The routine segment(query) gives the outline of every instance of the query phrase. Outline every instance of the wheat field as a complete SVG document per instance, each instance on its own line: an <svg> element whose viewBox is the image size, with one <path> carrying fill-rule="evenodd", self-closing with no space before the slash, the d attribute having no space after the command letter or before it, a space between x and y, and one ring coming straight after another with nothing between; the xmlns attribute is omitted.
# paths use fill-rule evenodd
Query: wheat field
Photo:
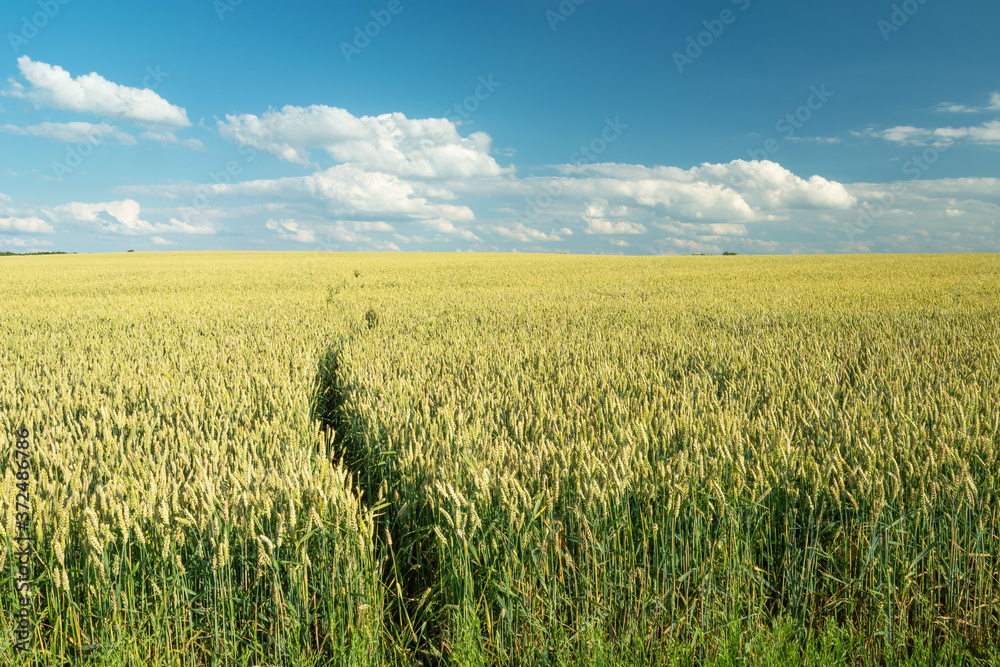
<svg viewBox="0 0 1000 667"><path fill-rule="evenodd" d="M1 258L0 437L0 661L4 664L304 665L465 664L948 664L991 664L1000 635L1000 260L995 256L684 257L614 258L533 255L357 255L314 253L142 253ZM19 482L31 498L32 651L15 653L14 624ZM21 428L29 432L27 480L12 453Z"/></svg>

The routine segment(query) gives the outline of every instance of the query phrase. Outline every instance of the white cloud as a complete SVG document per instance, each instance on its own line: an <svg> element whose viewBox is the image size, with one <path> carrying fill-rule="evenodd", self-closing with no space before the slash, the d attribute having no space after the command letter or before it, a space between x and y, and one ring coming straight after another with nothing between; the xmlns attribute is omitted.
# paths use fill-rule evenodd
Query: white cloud
<svg viewBox="0 0 1000 667"><path fill-rule="evenodd" d="M947 103L942 103L935 109L940 112L963 113L978 113L992 111L1000 111L1000 91L992 93L987 104L983 107L971 107L959 104Z"/></svg>
<svg viewBox="0 0 1000 667"><path fill-rule="evenodd" d="M14 247L23 249L29 252L40 250L45 247L50 247L54 244L49 241L40 240L32 238L28 239L18 237L6 238L0 237L0 247Z"/></svg>
<svg viewBox="0 0 1000 667"><path fill-rule="evenodd" d="M178 206L150 209L150 211L156 213L158 218L167 218L172 231L188 234L213 234L225 228L220 221L226 219L244 222L250 220L259 220L263 216L272 216L284 209L284 205L271 203L238 206L210 205L197 201L198 205ZM204 191L207 186L200 186Z"/></svg>
<svg viewBox="0 0 1000 667"><path fill-rule="evenodd" d="M168 240L160 236L152 236L150 239L154 245L168 246L177 245L176 243Z"/></svg>
<svg viewBox="0 0 1000 667"><path fill-rule="evenodd" d="M796 211L813 210L823 211L851 209L857 199L840 184L818 176L802 179L776 163L737 160L727 164L705 164L689 169L608 163L589 165L560 165L561 176L519 178L509 175L491 179L454 179L432 184L351 164L338 165L308 175L224 184L174 184L144 189L141 194L175 195L201 193L220 207L216 197L250 198L286 209L280 217L273 214L263 220L338 220L332 230L310 222L310 230L328 245L373 243L368 233L393 233L399 223L418 222L435 233L468 241L480 241L470 226L477 219L470 206L439 201L470 197L488 201L488 211L497 215L476 229L524 244L560 242L573 235L573 224L586 234L616 237L642 235L670 220L679 234L708 240L752 237L747 222L774 223L794 217L804 220ZM517 201L543 202L529 215ZM296 234L282 228L282 234Z"/></svg>
<svg viewBox="0 0 1000 667"><path fill-rule="evenodd" d="M629 243L623 240L613 239L609 241L612 245L614 245L620 247L628 247Z"/></svg>
<svg viewBox="0 0 1000 667"><path fill-rule="evenodd" d="M221 137L306 167L313 167L313 150L325 151L338 164L303 176L198 186L209 198L221 196L283 202L293 220L338 220L336 241L369 242L360 233L391 232L374 225L416 221L435 232L468 240L479 240L469 226L477 217L464 201L489 202L486 209L495 214L475 229L524 243L559 242L577 231L612 236L645 234L652 225L668 219L729 226L704 233L717 237L747 235L747 222L771 222L790 217L788 212L810 209L848 209L857 203L843 185L816 175L803 179L772 161L736 161L719 165L705 164L688 169L611 163L553 166L558 175L517 178L512 168L504 169L489 155L490 137L480 132L463 138L448 119L410 119L399 113L357 117L342 108L315 105L307 107L288 106L261 114L228 115L217 123ZM194 184L174 184L127 192L171 196L196 189ZM324 228L310 224L318 234Z"/></svg>
<svg viewBox="0 0 1000 667"><path fill-rule="evenodd" d="M492 231L506 238L524 243L537 242L560 241L561 237L555 233L548 234L519 222L500 225L493 225L491 228ZM572 231L566 229L563 233Z"/></svg>
<svg viewBox="0 0 1000 667"><path fill-rule="evenodd" d="M138 125L155 126L186 127L191 125L183 108L169 103L152 90L133 88L114 83L95 73L73 77L63 68L32 60L26 55L18 58L19 69L31 88L14 81L7 91L11 96L27 98L37 106L88 113Z"/></svg>
<svg viewBox="0 0 1000 667"><path fill-rule="evenodd" d="M24 99L26 96L24 90L24 86L13 77L8 77L7 83L8 87L0 92L0 95L12 97L19 99Z"/></svg>
<svg viewBox="0 0 1000 667"><path fill-rule="evenodd" d="M927 129L910 126L898 126L881 131L870 130L867 134L881 138L887 141L905 144L908 143L922 143L932 136L933 132Z"/></svg>
<svg viewBox="0 0 1000 667"><path fill-rule="evenodd" d="M961 201L978 201L1000 205L1000 178L985 178L954 178L905 181L900 184L905 196L918 197L923 201L944 200L951 208L958 208ZM856 183L850 185L851 191L860 199L870 199L887 196L889 189L887 184Z"/></svg>
<svg viewBox="0 0 1000 667"><path fill-rule="evenodd" d="M752 161L736 160L727 164L705 164L692 170L698 176L710 183L725 185L739 193L744 201L759 212L774 211L785 209L845 209L855 205L856 201L842 184L814 175L807 179L802 179L777 163L770 161Z"/></svg>
<svg viewBox="0 0 1000 667"><path fill-rule="evenodd" d="M751 241L749 237L753 231L746 226L741 224L713 223L696 223L654 222L653 226L665 232L674 240L683 238L690 242L703 244L707 242L738 242L744 244ZM820 218L827 217L820 214Z"/></svg>
<svg viewBox="0 0 1000 667"><path fill-rule="evenodd" d="M873 252L1000 252L1000 179L980 178L905 181L896 185L860 183L850 185L852 192L865 202L865 206L843 223L856 224L859 212L867 212L869 219L864 234L857 237L855 242ZM851 247L833 248L839 251L852 251Z"/></svg>
<svg viewBox="0 0 1000 667"><path fill-rule="evenodd" d="M0 231L7 231L27 233L53 233L55 230L47 223L36 216L29 216L27 217L0 217Z"/></svg>
<svg viewBox="0 0 1000 667"><path fill-rule="evenodd" d="M991 144L1000 143L1000 120L992 120L978 126L966 127L921 128L910 126L899 126L882 130L867 130L862 133L855 133L864 136L871 136L898 144L924 146L931 144L938 145L946 145L958 140L966 140L972 143L981 144Z"/></svg>
<svg viewBox="0 0 1000 667"><path fill-rule="evenodd" d="M410 119L401 113L356 117L342 108L314 105L309 107L284 106L280 111L270 110L259 117L253 114L227 115L225 121L217 121L221 136L234 143L247 145L286 161L306 166L311 164L310 148L324 149L336 162L356 164L372 170L416 178L463 178L499 175L511 171L500 167L489 154L491 142L490 136L479 131L466 137L460 136L453 122L442 118Z"/></svg>
<svg viewBox="0 0 1000 667"><path fill-rule="evenodd" d="M9 203L13 200L7 195L1 192L0 193L0 201Z"/></svg>
<svg viewBox="0 0 1000 667"><path fill-rule="evenodd" d="M934 110L941 112L956 113L976 113L980 111L980 109L973 107L968 107L960 104L942 103Z"/></svg>
<svg viewBox="0 0 1000 667"><path fill-rule="evenodd" d="M718 253L722 252L721 248L717 245L710 243L706 243L698 240L686 239L669 238L664 240L665 243L672 246L676 249L688 253Z"/></svg>
<svg viewBox="0 0 1000 667"><path fill-rule="evenodd" d="M108 123L71 122L61 123L44 122L37 125L20 127L8 124L0 126L0 130L13 134L38 136L65 143L71 143L88 142L95 145L105 138L112 138L124 145L133 145L137 142L133 136Z"/></svg>
<svg viewBox="0 0 1000 667"><path fill-rule="evenodd" d="M829 144L836 144L841 143L842 139L839 137L830 137L814 136L810 137L806 136L789 136L786 140L794 142L805 142Z"/></svg>
<svg viewBox="0 0 1000 667"><path fill-rule="evenodd" d="M609 201L628 203L633 217L654 214L657 219L669 218L698 221L742 222L774 220L777 214L790 210L827 208L847 210L857 202L842 185L816 175L804 180L774 162L736 160L726 164L706 164L686 170L661 166L655 167L610 163L587 165L560 165L560 170L575 177L548 182L547 189L561 193L559 198L586 202L598 198ZM588 217L596 219L589 227L595 233L616 233L610 218L590 213Z"/></svg>
<svg viewBox="0 0 1000 667"><path fill-rule="evenodd" d="M141 138L168 144L178 144L193 150L204 151L206 146L198 139L187 139L181 140L172 131L145 131L140 136Z"/></svg>
<svg viewBox="0 0 1000 667"><path fill-rule="evenodd" d="M747 227L741 224L737 224L715 223L717 224L696 225L693 227L709 231L714 235L719 236L745 236L748 232Z"/></svg>
<svg viewBox="0 0 1000 667"><path fill-rule="evenodd" d="M950 130L950 138L965 138L975 143L987 144L992 144L1000 142L1000 120L995 120L987 122L980 126L974 127L953 129L947 128L936 130L936 133L944 133L947 137Z"/></svg>
<svg viewBox="0 0 1000 667"><path fill-rule="evenodd" d="M321 106L287 107L260 115L228 116L217 124L223 137L298 164L311 167L314 150L326 151L339 164L301 176L216 184L176 183L117 191L177 197L201 193L223 212L228 207L217 198L247 199L283 207L280 213L238 215L278 235L331 248L340 244L378 248L377 234L389 234L400 245L452 240L479 242L478 232L535 248L568 240L576 231L641 253L664 249L710 252L726 249L780 251L785 247L752 243L775 243L768 234L824 235L832 238L855 215L856 195L842 184L815 174L804 179L772 161L736 161L686 168L610 163L550 166L556 173L519 178L488 157L489 137L470 147L451 122L444 119L409 120L401 114L357 118L343 109ZM446 160L447 150L467 150L469 161ZM478 225L472 205L482 206L485 217ZM672 235L684 243L675 246L656 236ZM417 223L429 231L421 238L408 223ZM576 236L581 250L597 240Z"/></svg>
<svg viewBox="0 0 1000 667"><path fill-rule="evenodd" d="M610 206L606 200L597 200L587 204L583 218L587 225L584 233L591 234L644 234L647 230L643 225L625 220L621 218L628 215L628 208L623 206ZM619 218L614 220L610 218Z"/></svg>
<svg viewBox="0 0 1000 667"><path fill-rule="evenodd" d="M45 215L54 221L75 224L88 224L100 232L129 235L170 232L177 233L210 234L214 231L208 227L198 227L175 220L171 220L170 224L151 223L140 218L140 204L134 200L127 200L91 204L78 202L73 202L50 208L43 209Z"/></svg>
<svg viewBox="0 0 1000 667"><path fill-rule="evenodd" d="M301 243L316 243L317 239L313 231L303 228L296 221L288 219L284 220L276 221L272 219L267 221L266 228L275 232L274 235L281 239L293 241Z"/></svg>
<svg viewBox="0 0 1000 667"><path fill-rule="evenodd" d="M453 236L467 240L474 241L481 241L474 233L467 229L456 227L450 220L443 219L426 220L421 222L424 226L434 231L444 235Z"/></svg>
<svg viewBox="0 0 1000 667"><path fill-rule="evenodd" d="M394 231L393 226L383 221L354 221L353 224L354 231L361 232L379 232L390 233Z"/></svg>
<svg viewBox="0 0 1000 667"><path fill-rule="evenodd" d="M337 165L326 170L303 176L264 180L247 181L230 185L214 185L209 188L214 193L258 198L270 200L281 199L298 203L311 202L321 207L326 215L333 218L358 218L370 216L379 218L396 217L404 219L434 219L441 218L456 221L471 221L475 216L467 206L433 203L419 193L420 186L386 173L366 171L351 165Z"/></svg>
<svg viewBox="0 0 1000 667"><path fill-rule="evenodd" d="M991 120L975 126L926 128L909 125L902 125L880 130L869 128L860 132L852 132L853 136L872 137L899 144L922 146L931 145L942 146L961 140L976 144L994 145L1000 142L1000 120ZM936 110L940 112L957 113L986 113L1000 111L1000 91L991 94L988 103L981 107L971 107L959 104L941 103Z"/></svg>

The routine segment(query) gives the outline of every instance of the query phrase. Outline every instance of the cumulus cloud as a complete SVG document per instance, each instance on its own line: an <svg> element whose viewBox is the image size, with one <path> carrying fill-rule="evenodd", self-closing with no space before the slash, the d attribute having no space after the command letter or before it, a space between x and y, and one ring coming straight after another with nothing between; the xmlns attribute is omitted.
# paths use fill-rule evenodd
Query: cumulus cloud
<svg viewBox="0 0 1000 667"><path fill-rule="evenodd" d="M230 211L248 209L238 216L276 237L332 249L343 247L374 249L385 241L377 236L386 233L396 244L480 243L482 249L514 243L519 247L560 247L578 233L577 249L615 246L635 252L714 252L720 248L743 251L777 251L770 247L752 245L771 234L836 235L855 213L856 194L841 184L816 175L802 178L774 162L737 160L723 164L704 164L689 168L611 163L547 166L553 173L520 178L509 172L492 177L427 179L379 170L361 162L340 164L304 175L220 184L173 183L140 190L120 188L123 193L191 198L195 193L207 198L218 211L211 222ZM249 207L228 205L232 199L253 201ZM472 207L482 206L484 218L480 221ZM415 223L424 229L423 236L413 234ZM823 217L828 213L839 213L836 222ZM264 206L280 207L280 211L261 211ZM679 245L665 242L672 238L685 242ZM178 216L191 223L191 216Z"/></svg>
<svg viewBox="0 0 1000 667"><path fill-rule="evenodd" d="M177 144L198 151L205 151L205 146L199 139L179 139L173 132L167 131L154 131L150 130L142 133L139 137L149 140L167 144Z"/></svg>
<svg viewBox="0 0 1000 667"><path fill-rule="evenodd" d="M1000 205L1000 178L985 177L981 178L951 178L907 181L900 185L905 197L918 198L923 201L936 200L946 200L954 208L958 207L956 202L975 201ZM889 188L886 184L868 183L857 183L850 186L852 192L860 199L871 199L890 196Z"/></svg>
<svg viewBox="0 0 1000 667"><path fill-rule="evenodd" d="M840 137L806 136L788 136L786 139L793 142L803 142L827 144L836 144L841 143L842 139Z"/></svg>
<svg viewBox="0 0 1000 667"><path fill-rule="evenodd" d="M314 232L300 226L296 221L288 219L278 221L272 220L268 220L266 224L266 228L273 231L275 236L281 239L302 243L316 243L317 240Z"/></svg>
<svg viewBox="0 0 1000 667"><path fill-rule="evenodd" d="M719 253L722 251L720 247L712 243L707 243L701 240L677 238L669 238L662 241L668 246L672 246L674 253Z"/></svg>
<svg viewBox="0 0 1000 667"><path fill-rule="evenodd" d="M437 219L421 221L424 226L431 230L443 235L455 237L470 241L480 241L481 239L468 229L458 227L450 221L446 219L441 218Z"/></svg>
<svg viewBox="0 0 1000 667"><path fill-rule="evenodd" d="M516 222L511 224L495 225L491 226L492 231L508 239L518 241L523 243L538 242L556 242L562 240L561 236L554 231L548 234L537 229L532 228L520 222ZM572 233L567 229L562 231Z"/></svg>
<svg viewBox="0 0 1000 667"><path fill-rule="evenodd" d="M342 108L315 105L307 107L285 106L279 111L271 110L260 116L251 114L227 115L224 121L217 121L220 135L231 142L252 147L286 161L304 166L311 166L310 149L322 149L336 162L355 164L373 170L415 178L462 178L499 175L511 171L502 167L489 155L491 142L490 136L479 131L463 138L452 121L442 118L410 119L401 113L357 117Z"/></svg>
<svg viewBox="0 0 1000 667"><path fill-rule="evenodd" d="M127 199L119 201L96 203L73 202L50 208L43 209L45 215L55 222L60 223L81 224L91 226L100 232L129 235L146 234L169 232L178 233L207 234L214 233L210 227L196 227L173 219L169 224L159 223L151 223L140 218L141 208L136 200Z"/></svg>
<svg viewBox="0 0 1000 667"><path fill-rule="evenodd" d="M685 218L741 221L755 219L757 214L738 192L727 186L698 179L689 173L684 173L679 179L670 174L672 168L653 168L641 176L630 178L631 165L596 165L590 174L562 180L564 198L584 204L596 198L618 202L623 202L662 214Z"/></svg>
<svg viewBox="0 0 1000 667"><path fill-rule="evenodd" d="M200 192L210 199L223 196L261 200L287 208L281 217L271 214L270 220L338 220L335 237L329 242L367 243L372 240L363 234L375 232L393 233L395 223L416 222L442 236L471 241L481 240L470 227L477 215L457 197L485 198L498 215L474 228L500 238L527 244L558 243L573 235L573 226L586 234L616 237L644 235L667 220L699 227L684 227L683 234L715 239L748 236L748 222L771 222L792 217L790 211L850 209L858 200L840 184L815 175L804 179L773 162L737 160L727 164L705 164L688 169L610 163L556 166L561 175L520 179L511 175L493 179L452 179L431 183L371 169L355 164L342 164L302 176L209 185L174 184L160 188L163 195ZM512 197L540 203L524 216ZM270 230L293 236L299 232L280 227ZM326 234L322 226L310 223L310 232Z"/></svg>
<svg viewBox="0 0 1000 667"><path fill-rule="evenodd" d="M36 216L30 216L26 217L0 217L0 231L28 233L53 233L54 229L47 223Z"/></svg>
<svg viewBox="0 0 1000 667"><path fill-rule="evenodd" d="M710 235L717 238L725 236L744 236L748 234L748 229L746 225L740 224L717 223L697 224L684 223L680 226L685 229L701 235Z"/></svg>
<svg viewBox="0 0 1000 667"><path fill-rule="evenodd" d="M980 109L975 107L969 107L961 104L941 103L936 109L936 111L954 113L976 113L980 111Z"/></svg>
<svg viewBox="0 0 1000 667"><path fill-rule="evenodd" d="M377 232L390 233L395 231L393 226L383 221L353 221L352 224L355 231L362 232Z"/></svg>
<svg viewBox="0 0 1000 667"><path fill-rule="evenodd" d="M947 103L943 103L938 106L936 110L941 112L958 113L977 113L993 111L1000 111L1000 91L992 93L986 105L981 107L971 107L959 104Z"/></svg>
<svg viewBox="0 0 1000 667"><path fill-rule="evenodd" d="M594 196L613 201L627 200L637 205L655 210L661 215L679 219L739 222L770 219L774 212L792 209L849 208L857 202L841 184L815 175L805 180L774 162L736 160L725 164L706 164L686 170L674 167L650 167L610 163L587 165L561 165L559 170L577 177L564 179L559 184L562 191L570 196Z"/></svg>
<svg viewBox="0 0 1000 667"><path fill-rule="evenodd" d="M51 225L37 215L35 211L28 209L20 209L12 207L0 207L0 231L32 234L51 233L55 231ZM0 202L11 203L11 198L0 192Z"/></svg>
<svg viewBox="0 0 1000 667"><path fill-rule="evenodd" d="M18 68L30 87L13 81L6 94L27 99L37 106L104 116L123 122L147 126L187 127L191 125L183 108L169 103L152 90L129 87L109 81L95 72L75 77L61 67L31 60L27 55L18 58Z"/></svg>
<svg viewBox="0 0 1000 667"><path fill-rule="evenodd" d="M845 185L819 176L800 177L774 162L737 160L722 164L704 164L690 168L612 163L557 165L558 177L506 178L497 182L493 199L499 196L520 198L524 205L511 200L495 201L491 211L508 219L482 226L494 236L526 243L567 238L573 225L587 235L607 238L609 242L626 240L634 252L719 252L723 249L748 251L761 234L832 234L833 220L849 219L859 199ZM682 240L681 244L666 243L670 239Z"/></svg>
<svg viewBox="0 0 1000 667"><path fill-rule="evenodd" d="M61 123L44 122L36 125L20 127L8 124L0 126L0 130L13 134L38 136L65 143L72 143L87 142L96 144L106 138L114 139L122 144L129 145L137 144L135 138L131 135L108 123L71 122Z"/></svg>
<svg viewBox="0 0 1000 667"><path fill-rule="evenodd" d="M176 243L168 240L160 236L152 236L150 239L154 245L167 246L177 245Z"/></svg>
<svg viewBox="0 0 1000 667"><path fill-rule="evenodd" d="M911 126L899 126L882 130L869 129L854 135L861 136L869 136L904 145L924 146L929 145L947 145L958 140L962 140L977 144L993 144L1000 143L1000 120L992 120L977 126L960 127L923 128Z"/></svg>
<svg viewBox="0 0 1000 667"><path fill-rule="evenodd" d="M746 203L759 211L774 211L784 209L817 209L822 208L845 209L855 205L856 201L842 184L814 175L807 179L799 177L777 163L770 161L751 161L737 160L726 164L704 164L691 170L695 175L710 183L725 185L738 192Z"/></svg>
<svg viewBox="0 0 1000 667"><path fill-rule="evenodd" d="M901 125L884 129L876 129L871 127L859 132L852 132L853 136L872 137L899 144L920 146L933 145L939 146L948 145L955 141L964 141L975 144L995 145L1000 142L1000 120L991 120L978 125L954 127L950 126L933 128L919 127L908 125ZM986 105L977 107L951 103L941 103L936 110L940 112L969 114L978 113L991 113L1000 111L1000 91L992 93Z"/></svg>
<svg viewBox="0 0 1000 667"><path fill-rule="evenodd" d="M606 200L598 200L587 204L583 218L586 223L585 234L644 234L647 230L643 225L623 219L628 213L628 208L624 206L610 206Z"/></svg>
<svg viewBox="0 0 1000 667"><path fill-rule="evenodd" d="M23 249L29 251L36 251L45 247L49 247L53 245L51 241L45 241L32 238L28 239L16 237L10 238L0 238L0 247L14 247Z"/></svg>
<svg viewBox="0 0 1000 667"><path fill-rule="evenodd" d="M453 221L472 221L475 214L466 206L436 203L423 196L418 185L386 173L367 171L351 165L337 165L326 170L303 176L241 182L236 184L211 186L211 190L215 193L271 200L278 199L296 202L311 202L320 206L329 218L358 218L369 217L381 219L395 217L402 219L445 219Z"/></svg>
<svg viewBox="0 0 1000 667"><path fill-rule="evenodd" d="M865 231L854 238L857 248L837 248L838 252L866 249L873 252L997 252L1000 248L1000 178L965 178L906 181L891 187L883 183L860 183L850 185L851 189L865 204L862 210L868 218ZM848 223L855 224L860 218L856 215Z"/></svg>

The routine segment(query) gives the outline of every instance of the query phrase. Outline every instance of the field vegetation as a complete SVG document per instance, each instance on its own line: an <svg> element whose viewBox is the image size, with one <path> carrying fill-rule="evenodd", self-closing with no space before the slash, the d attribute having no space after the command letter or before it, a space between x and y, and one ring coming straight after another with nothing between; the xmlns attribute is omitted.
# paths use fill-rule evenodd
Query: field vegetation
<svg viewBox="0 0 1000 667"><path fill-rule="evenodd" d="M13 257L0 261L0 289L6 304L0 323L0 442L6 457L19 427L30 430L30 490L35 547L32 655L13 654L16 465L0 456L0 664L272 665L903 664L992 664L1000 658L1000 259L990 255L928 256L598 258L562 256L506 256L138 253L105 256Z"/></svg>

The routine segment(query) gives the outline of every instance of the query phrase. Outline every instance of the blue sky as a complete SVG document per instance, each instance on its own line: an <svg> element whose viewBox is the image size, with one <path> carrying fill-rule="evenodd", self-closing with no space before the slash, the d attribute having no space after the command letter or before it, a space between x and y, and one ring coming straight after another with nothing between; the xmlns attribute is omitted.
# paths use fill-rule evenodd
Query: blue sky
<svg viewBox="0 0 1000 667"><path fill-rule="evenodd" d="M724 0L695 3L582 0L279 2L259 0L183 0L157 3L5 0L0 15L0 251L271 250L501 251L651 254L999 251L1000 186L1000 5L969 0L850 1L819 3Z"/></svg>

